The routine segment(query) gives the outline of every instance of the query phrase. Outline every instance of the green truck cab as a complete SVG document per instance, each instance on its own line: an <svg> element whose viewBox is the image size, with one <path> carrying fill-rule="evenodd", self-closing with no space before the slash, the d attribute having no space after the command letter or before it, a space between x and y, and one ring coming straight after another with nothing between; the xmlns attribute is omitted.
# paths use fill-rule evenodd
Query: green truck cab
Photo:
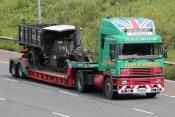
<svg viewBox="0 0 175 117"><path fill-rule="evenodd" d="M164 53L166 56L166 52L162 45L162 40L161 36L157 35L156 32L153 21L149 19L144 18L126 17L119 18L106 18L101 21L100 25L98 45L99 54L98 59L98 70L104 73L111 74L113 86L115 83L114 79L118 79L117 84L116 90L120 93L126 94L129 93L139 93L139 90L134 90L134 88L130 85L134 85L139 88L138 84L144 84L147 82L152 82L153 79L158 83L163 83L164 67ZM156 88L155 92L148 91L147 95L155 96L158 91ZM147 92L146 90L153 86L145 86L143 92ZM121 87L119 87L118 81L121 80ZM123 87L129 85L131 86L127 89ZM163 90L163 85L159 86ZM137 83L133 84L135 80Z"/></svg>
<svg viewBox="0 0 175 117"><path fill-rule="evenodd" d="M103 20L100 25L99 40L99 47L98 45L99 52L98 67L99 71L106 71L110 72L113 76L119 77L124 76L131 76L126 72L131 68L159 68L161 72L155 74L159 75L163 75L164 71L163 72L164 66L163 57L162 38L158 35L157 35L155 30L153 21L148 19L142 18L110 18L108 19L103 19ZM147 73L140 73L140 75L147 75Z"/></svg>

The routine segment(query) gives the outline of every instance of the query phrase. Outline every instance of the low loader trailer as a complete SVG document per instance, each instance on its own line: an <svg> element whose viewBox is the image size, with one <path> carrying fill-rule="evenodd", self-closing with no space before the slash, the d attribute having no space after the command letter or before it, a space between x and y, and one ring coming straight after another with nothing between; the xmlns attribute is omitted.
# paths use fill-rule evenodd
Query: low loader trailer
<svg viewBox="0 0 175 117"><path fill-rule="evenodd" d="M17 59L11 59L9 63L10 72L14 77L27 78L31 78L67 87L76 87L77 91L82 92L90 91L93 87L102 90L105 96L110 99L114 98L118 95L131 94L145 94L149 97L155 97L156 95L164 90L164 58L166 58L166 51L162 43L162 39L156 32L153 21L149 19L136 17L131 17L109 18L109 17L103 19L100 24L98 42L98 62L93 62L91 58L90 53L84 52L83 45L80 39L80 33L81 29L82 28L68 25L58 25L54 24L50 25L45 24L29 25L19 25L19 44L24 47L21 58Z"/></svg>

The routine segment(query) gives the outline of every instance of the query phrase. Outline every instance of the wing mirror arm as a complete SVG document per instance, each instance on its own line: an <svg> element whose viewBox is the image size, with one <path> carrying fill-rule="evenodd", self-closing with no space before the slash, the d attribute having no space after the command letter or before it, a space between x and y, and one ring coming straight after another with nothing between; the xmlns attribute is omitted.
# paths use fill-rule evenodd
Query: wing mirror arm
<svg viewBox="0 0 175 117"><path fill-rule="evenodd" d="M167 47L163 46L162 50L164 50L162 52L163 58L167 59Z"/></svg>

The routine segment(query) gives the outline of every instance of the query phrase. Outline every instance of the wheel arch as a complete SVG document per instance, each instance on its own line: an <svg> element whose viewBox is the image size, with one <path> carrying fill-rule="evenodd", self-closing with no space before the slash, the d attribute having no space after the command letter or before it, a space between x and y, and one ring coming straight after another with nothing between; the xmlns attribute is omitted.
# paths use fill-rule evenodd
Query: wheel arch
<svg viewBox="0 0 175 117"><path fill-rule="evenodd" d="M103 75L104 76L103 81L103 86L104 88L104 83L107 78L109 78L111 81L113 86L113 79L112 74L108 72L104 72Z"/></svg>

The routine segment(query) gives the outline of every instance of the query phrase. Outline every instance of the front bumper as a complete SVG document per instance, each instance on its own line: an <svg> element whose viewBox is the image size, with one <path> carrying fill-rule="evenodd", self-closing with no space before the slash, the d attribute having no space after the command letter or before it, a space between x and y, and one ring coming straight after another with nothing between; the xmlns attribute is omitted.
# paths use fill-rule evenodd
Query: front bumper
<svg viewBox="0 0 175 117"><path fill-rule="evenodd" d="M117 79L117 90L119 94L138 94L153 93L159 93L164 91L164 77L151 77L147 78L123 78ZM128 82L125 84L120 83L124 80ZM158 78L160 82L157 82L157 80Z"/></svg>

